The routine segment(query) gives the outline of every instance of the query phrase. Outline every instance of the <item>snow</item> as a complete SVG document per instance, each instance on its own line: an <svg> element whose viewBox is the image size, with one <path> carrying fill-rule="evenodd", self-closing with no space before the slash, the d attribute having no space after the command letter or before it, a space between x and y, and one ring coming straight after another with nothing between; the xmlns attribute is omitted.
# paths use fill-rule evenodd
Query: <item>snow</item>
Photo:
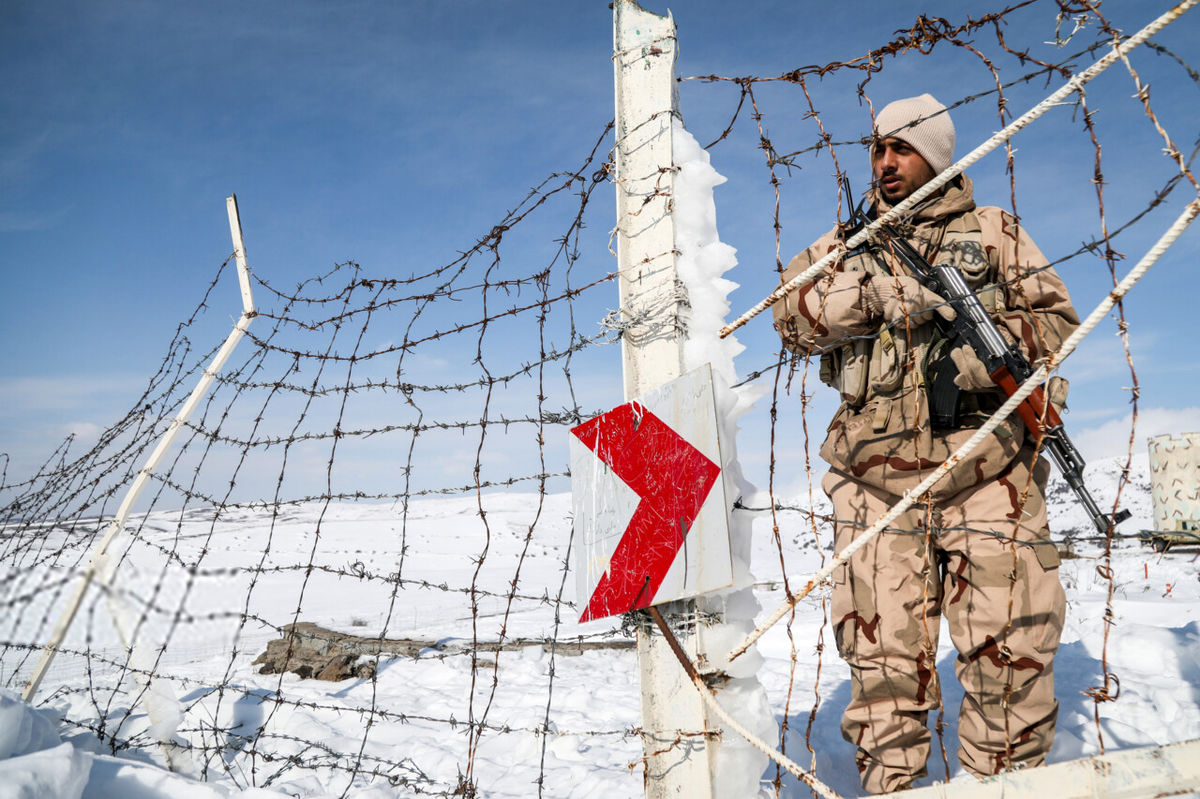
<svg viewBox="0 0 1200 799"><path fill-rule="evenodd" d="M145 733L149 723L138 707L95 708L88 685L93 676L75 659L55 663L35 710L9 691L0 695L0 798L133 796L142 799L340 795L347 785L345 770L323 768L313 753L314 740L336 752L357 752L409 765L437 784L453 785L464 758L465 735L449 731L438 719L465 718L464 697L472 688L472 659L430 648L417 658L382 657L377 679L334 683L258 674L251 662L273 633L248 625L235 643L236 626L219 610L246 601L245 573L196 594L188 608L195 619L176 635L159 668L177 686L186 715L178 734L200 743L205 723L228 738L224 764L210 762L205 783L165 771L163 750ZM1076 557L1065 559L1060 569L1070 605L1056 668L1060 722L1051 762L1071 760L1100 752L1100 735L1109 751L1200 738L1200 586L1195 549L1157 553L1134 538L1115 541L1111 555L1113 625L1105 645L1104 620L1109 590L1102 543L1086 539L1088 527L1055 475L1050 486L1057 533L1076 532ZM503 653L490 722L512 732L491 731L480 739L475 774L488 797L532 796L544 760L545 796L627 798L641 793L638 684L632 649L597 649L569 657L532 646ZM771 713L770 741L787 719L786 751L806 765L805 735L814 696L820 697L809 736L819 776L845 797L859 795L850 745L842 741L837 723L848 692L848 671L834 654L820 596L802 601L792 622L771 630L758 645L761 668L721 694L729 709ZM409 507L408 569L436 570L451 585L468 585L473 563L447 554L471 550L481 525L474 498L414 501ZM345 503L324 509L321 544L330 562L360 560L373 566L396 562L396 507ZM366 582L313 576L305 608L325 610L305 618L345 631L376 630L388 605ZM537 495L511 493L486 496L485 511L494 536L485 587L509 577L523 547L522 531L538 508ZM541 500L542 529L524 564L522 585L557 590L570 531L570 498L563 493ZM393 614L389 636L441 630L441 645L471 636L469 615L438 591L411 591ZM779 553L774 544L769 511L737 511L734 518L751 528L755 605L772 610L784 597ZM818 521L815 535L806 511L778 512L787 575L796 585L828 556L829 531ZM269 511L245 511L217 524L208 546L219 563L234 563L271 535ZM252 614L296 608L296 582L262 575L250 602ZM950 777L961 776L954 757L959 689L953 678L953 653L947 642L938 656L945 692ZM1150 523L1146 459L1138 458L1122 500L1135 514L1123 529L1133 533ZM556 622L551 604L533 603L510 615L511 636L551 635ZM259 725L275 741L274 765L291 755L314 762L288 771L238 750ZM275 539L286 548L312 545L301 532L314 530L321 508L296 508ZM348 786L351 797L416 796L417 788L360 775ZM113 756L88 729L105 717L110 730L130 711L121 735L143 743ZM1101 462L1088 467L1088 484L1099 499L1114 497L1121 463ZM1099 731L1088 690L1103 684L1103 661L1121 686L1115 701L1101 703ZM213 523L197 513L180 530L182 539L195 539ZM94 653L112 652L98 624L89 628ZM568 620L558 621L562 639L590 632ZM545 756L535 731L550 705ZM785 774L783 797L810 795ZM145 580L157 574L148 562L136 562L136 572ZM364 707L377 713L369 736L364 735ZM776 497L784 506L806 507L802 497ZM935 747L932 777L946 777ZM765 496L745 496L747 507L764 507ZM158 526L164 541L173 534L165 517ZM208 688L224 684L226 699Z"/></svg>
<svg viewBox="0 0 1200 799"><path fill-rule="evenodd" d="M673 212L678 278L686 289L689 309L684 344L684 370L712 364L723 461L722 468L726 498L742 497L754 491L742 475L736 449L738 419L751 410L761 391L758 385L732 389L737 380L733 361L743 348L734 336L718 337L730 307L727 297L738 286L721 275L736 266L735 250L718 239L713 189L726 180L711 166L709 155L676 117L672 130L672 153L678 169L673 184ZM751 587L750 559L752 532L748 519L732 518L730 526L731 557L733 564L733 588L698 600L697 610L717 613L722 622L705 626L704 645L712 666L730 677L717 691L718 701L741 725L768 742L774 735L774 724L765 692L756 674L761 660L754 651L731 663L716 653L731 652L754 628L754 619L759 607ZM767 762L766 755L741 736L722 727L721 743L717 750L714 792L718 796L752 797L764 790L757 781Z"/></svg>
<svg viewBox="0 0 1200 799"><path fill-rule="evenodd" d="M452 793L469 761L482 796L519 799L540 794L552 797L630 797L642 795L639 691L633 648L594 648L571 656L537 641L630 642L618 623L581 626L555 600L565 584L571 534L570 495L511 492L470 497L436 497L395 504L344 503L228 508L218 517L202 509L154 513L140 524L138 540L122 542L118 590L76 623L32 708L10 690L0 691L0 799L85 798L181 799L351 796L360 799ZM1195 550L1154 551L1135 539L1116 540L1108 556L1067 487L1055 475L1048 494L1052 530L1075 541L1059 572L1069 595L1066 626L1055 668L1060 717L1051 763L1117 750L1200 738L1200 587ZM732 513L735 588L703 601L724 614L709 647L723 652L785 598L785 578L794 589L828 559L831 537L824 498L800 482L791 495L775 495L779 511L740 474L735 445L737 421L753 407L756 389L732 389L737 339L717 339L733 284L721 276L736 263L733 249L719 241L710 193L722 180L694 140L679 126L675 133L679 267L691 304L686 364L713 363L724 432L727 493L748 508ZM825 595L820 589L798 604L793 618L768 632L751 653L725 667L732 678L718 693L723 706L774 746L785 727L785 751L845 797L860 795L851 745L841 739L838 720L849 693L848 671L834 653ZM346 632L428 639L429 646L416 657L380 656L375 678L332 683L259 673L252 661L283 624L304 620ZM720 751L718 778L721 796L774 795L766 757L726 731ZM948 634L937 659L944 688L946 766L935 753L929 780L964 777L955 760L958 689ZM61 599L49 591L30 599L5 626L10 642L39 642ZM1151 516L1148 463L1135 456L1120 504L1134 513L1124 532L1148 528ZM1086 482L1102 505L1114 498L1125 462L1113 458L1090 464ZM123 661L122 637L138 639L138 662L157 677L140 686L111 673ZM0 660L2 684L19 688L32 668L30 651L14 646ZM126 603L150 596L156 608L181 608L133 623ZM536 642L502 651L454 646L502 637ZM1088 693L1103 685L1105 669L1113 676L1114 700L1095 705ZM798 799L811 792L784 774L781 796ZM164 769L167 760L186 760L203 781ZM45 531L45 550L71 545L66 532ZM20 595L24 575L4 573L11 595ZM487 727L472 741L465 723L483 716ZM516 584L520 598L509 604L505 594ZM129 745L114 751L107 744L115 737ZM122 618L123 637L106 620Z"/></svg>

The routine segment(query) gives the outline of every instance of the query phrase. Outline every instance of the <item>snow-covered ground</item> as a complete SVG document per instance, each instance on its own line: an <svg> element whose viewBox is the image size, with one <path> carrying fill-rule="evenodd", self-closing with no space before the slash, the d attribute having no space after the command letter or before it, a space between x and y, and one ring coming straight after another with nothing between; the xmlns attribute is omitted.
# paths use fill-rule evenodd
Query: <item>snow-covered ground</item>
<svg viewBox="0 0 1200 799"><path fill-rule="evenodd" d="M486 797L536 796L565 797L620 797L641 795L638 681L633 650L609 647L566 656L534 644L501 653L451 654L453 640L509 638L627 640L612 621L578 626L571 607L554 614L570 535L570 498L566 495L495 494L485 498L486 532L474 498L428 499L410 504L402 538L400 507L352 504L295 508L273 526L267 510L246 510L217 522L199 511L182 520L164 512L145 525L148 546L134 547L120 569L127 585L141 581L140 594L158 587L157 606L187 609L164 620L151 634L169 642L156 667L177 699L183 717L173 726L205 784L164 771L141 705L131 705L133 682L114 695L116 644L104 621L105 603L82 615L31 708L14 694L32 665L21 649L7 649L1 664L7 690L0 706L0 797L258 797L287 795L414 796L450 793L467 767L470 739L461 721L485 719L470 774ZM1067 627L1056 665L1060 720L1052 761L1069 760L1099 752L1099 731L1109 751L1200 738L1200 582L1195 549L1157 553L1135 539L1116 542L1112 559L1113 625L1105 648L1103 621L1110 590L1099 542L1081 541L1060 569L1069 597ZM761 678L778 723L788 720L787 753L806 764L805 736L815 693L820 699L809 736L819 776L844 796L859 795L850 745L841 740L837 722L848 693L847 671L834 653L820 598L802 602L789 629L782 624L760 641ZM332 683L259 673L251 662L283 623L313 621L342 631L427 638L432 645L418 657L383 658L376 677ZM782 567L766 511L738 511L754 515L753 570L764 615L782 600ZM816 570L823 555L804 513L789 510L778 513L787 573L795 579ZM952 672L953 651L945 643L938 659L944 685L951 778L960 773L954 760L958 691ZM1135 513L1126 532L1149 526L1149 486L1143 459L1122 502ZM1052 490L1055 531L1088 534L1084 518L1056 479ZM1119 697L1100 706L1100 731L1089 689L1102 684L1102 658L1119 680ZM1096 463L1087 475L1096 497L1110 498L1115 490L1117 463ZM162 570L162 553L173 548L181 562L204 556L189 588L185 571ZM469 593L477 552L490 531L489 550L475 581L479 614L472 614ZM42 615L32 604L8 633L17 642ZM342 574L287 569L315 552L317 564L342 566ZM370 575L396 573L426 582L393 592L394 583ZM507 614L503 594L520 563L519 595ZM256 561L269 535L274 540L264 571L235 568ZM115 753L95 735L100 727L129 745ZM810 795L785 774L783 797ZM778 498L784 505L807 505L806 497ZM766 505L765 497L751 497L746 506ZM933 776L945 777L940 762L933 762Z"/></svg>
<svg viewBox="0 0 1200 799"><path fill-rule="evenodd" d="M0 799L303 797L487 796L497 799L635 797L643 794L638 671L630 631L611 618L579 626L570 551L572 520L570 495L508 492L471 496L437 496L390 504L318 502L157 512L131 522L109 559L117 574L113 596L91 593L30 707L17 698L87 558L88 522L0 531ZM1200 738L1200 583L1195 549L1156 553L1135 538L1116 541L1109 560L1066 486L1054 477L1049 497L1052 530L1080 538L1060 569L1070 605L1056 668L1060 727L1050 760L1058 763L1099 752ZM859 796L852 746L841 740L838 721L849 692L847 668L837 659L820 589L758 642L759 679L785 751L843 796ZM784 577L803 583L829 556L830 531L819 518L829 506L794 474L773 515L767 495L744 495L733 525L735 558L748 548L761 619L784 601ZM732 284L719 277L737 261L717 238L711 188L720 182L699 146L677 126L675 149L682 159L676 201L681 280L687 285L695 332L719 330ZM418 654L380 656L373 677L332 682L259 672L255 657L292 622L309 622L357 635L418 639L428 645ZM960 701L948 635L942 635L938 663L944 689L946 767L936 754L931 779L958 778L955 711ZM696 334L684 344L689 364L708 363L731 383L737 341ZM1150 527L1150 489L1145 456L1136 461L1121 504L1134 513L1123 532ZM1097 461L1086 478L1102 508L1115 496L1120 463ZM752 400L753 388L722 399L727 434ZM139 641L129 669L113 618L125 618ZM759 690L743 678L740 709L754 716ZM812 793L785 773L779 795L799 799ZM773 796L774 767L760 775L760 796ZM1089 694L1106 682L1114 700L1095 706ZM735 591L725 607L743 610L753 605ZM749 622L729 612L724 631ZM759 762L753 753L722 762ZM181 774L162 769L169 756Z"/></svg>

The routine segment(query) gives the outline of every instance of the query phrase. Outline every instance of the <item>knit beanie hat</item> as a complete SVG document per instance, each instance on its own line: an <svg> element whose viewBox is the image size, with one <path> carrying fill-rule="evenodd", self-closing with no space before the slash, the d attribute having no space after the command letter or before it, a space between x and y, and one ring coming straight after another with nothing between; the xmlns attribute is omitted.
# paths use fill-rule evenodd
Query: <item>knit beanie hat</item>
<svg viewBox="0 0 1200 799"><path fill-rule="evenodd" d="M955 141L955 128L945 107L930 94L926 93L919 96L895 101L884 107L875 119L875 134L881 138L894 137L906 142L922 156L936 174L941 172L952 163Z"/></svg>

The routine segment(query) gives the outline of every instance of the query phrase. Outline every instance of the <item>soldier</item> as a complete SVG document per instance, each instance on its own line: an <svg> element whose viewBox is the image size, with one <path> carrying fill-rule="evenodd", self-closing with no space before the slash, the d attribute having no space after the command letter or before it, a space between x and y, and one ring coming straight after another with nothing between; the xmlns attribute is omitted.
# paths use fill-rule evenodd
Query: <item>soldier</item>
<svg viewBox="0 0 1200 799"><path fill-rule="evenodd" d="M905 789L925 774L931 744L928 711L941 705L936 660L940 621L944 614L957 652L956 674L965 692L959 715L960 763L978 777L1043 763L1052 742L1057 712L1052 669L1064 618L1064 593L1058 578L1059 559L1047 528L1044 495L1049 466L1035 455L1034 441L1014 415L922 499L835 572L832 605L838 651L851 668L852 694L841 725L844 737L859 748L856 760L864 788L875 793ZM955 311L911 276L878 244L840 260L828 273L790 293L775 306L776 326L785 345L798 354L820 354L820 379L840 392L842 401L819 453L831 466L821 485L834 504L836 551L840 551L966 441L1004 398L968 346L950 349L932 320L935 314L951 320ZM953 260L1010 343L1016 343L1032 363L1055 350L1079 322L1063 283L1014 217L997 207L976 207L970 179L963 174L917 206L898 227L931 264ZM946 108L929 94L890 103L877 115L870 153L874 185L867 198L879 215L901 202L951 164L956 133ZM931 425L926 375L930 362L949 356L958 370L960 427L940 430ZM787 280L836 248L840 233L836 228L792 260L783 277Z"/></svg>

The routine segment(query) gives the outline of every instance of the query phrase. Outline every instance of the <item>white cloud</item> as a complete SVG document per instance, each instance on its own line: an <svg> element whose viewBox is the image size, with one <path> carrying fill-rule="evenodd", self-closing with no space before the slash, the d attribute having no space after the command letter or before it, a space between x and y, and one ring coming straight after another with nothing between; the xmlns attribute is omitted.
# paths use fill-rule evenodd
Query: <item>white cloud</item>
<svg viewBox="0 0 1200 799"><path fill-rule="evenodd" d="M98 424L84 421L82 422L72 422L63 426L61 430L61 437L65 438L68 434L74 436L77 442L93 442L97 440L105 428Z"/></svg>
<svg viewBox="0 0 1200 799"><path fill-rule="evenodd" d="M1127 384L1130 379L1124 344L1111 330L1112 325L1106 321L1103 327L1083 341L1078 348L1064 363L1060 374L1079 385L1092 381L1122 381ZM1158 350L1159 337L1156 330L1140 331L1130 348L1136 368L1153 363L1153 356Z"/></svg>
<svg viewBox="0 0 1200 799"><path fill-rule="evenodd" d="M145 377L112 375L100 377L59 376L55 377L24 377L0 379L0 395L5 398L0 415L9 416L24 415L30 411L41 412L84 408L95 409L99 404L97 398L111 399L116 395L131 403L137 398L139 392L145 385Z"/></svg>
<svg viewBox="0 0 1200 799"><path fill-rule="evenodd" d="M107 426L120 418L140 395L145 386L145 377L111 375L102 377L28 377L0 379L0 439L0 451L11 457L9 476L31 474L60 443L69 436L75 437L69 452L78 454L93 446Z"/></svg>
<svg viewBox="0 0 1200 799"><path fill-rule="evenodd" d="M1158 435L1200 431L1200 407L1166 408L1160 407L1139 409L1133 447L1134 454L1145 454L1147 438ZM1090 428L1069 430L1071 437L1085 458L1089 460L1122 456L1129 450L1130 433L1132 422L1132 414L1128 413L1121 417Z"/></svg>

